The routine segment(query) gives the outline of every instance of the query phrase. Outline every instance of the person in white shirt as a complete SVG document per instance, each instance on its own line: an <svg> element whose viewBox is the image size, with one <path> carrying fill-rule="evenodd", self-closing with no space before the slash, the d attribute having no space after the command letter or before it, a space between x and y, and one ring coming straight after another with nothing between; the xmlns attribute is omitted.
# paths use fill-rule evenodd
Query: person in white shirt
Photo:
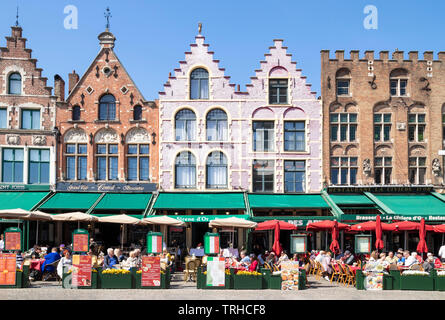
<svg viewBox="0 0 445 320"><path fill-rule="evenodd" d="M441 262L445 262L445 245L442 245L439 250L438 256L441 260ZM1 251L1 247L0 249Z"/></svg>
<svg viewBox="0 0 445 320"><path fill-rule="evenodd" d="M315 257L315 261L321 263L322 263L323 260L325 256L325 251L320 251L320 253Z"/></svg>
<svg viewBox="0 0 445 320"><path fill-rule="evenodd" d="M418 263L417 257L416 259L417 254L416 252L412 252L410 256L409 253L410 252L405 252L405 266L411 266L415 264L419 264Z"/></svg>
<svg viewBox="0 0 445 320"><path fill-rule="evenodd" d="M5 243L4 242L4 235L2 234L0 234L0 252L4 250Z"/></svg>

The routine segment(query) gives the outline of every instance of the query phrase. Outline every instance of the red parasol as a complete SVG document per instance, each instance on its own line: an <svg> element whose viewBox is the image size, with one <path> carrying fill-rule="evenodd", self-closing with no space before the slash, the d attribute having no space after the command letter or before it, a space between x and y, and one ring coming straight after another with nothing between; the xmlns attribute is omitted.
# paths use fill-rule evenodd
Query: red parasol
<svg viewBox="0 0 445 320"><path fill-rule="evenodd" d="M274 231L274 243L272 247L272 249L276 254L278 256L281 254L282 248L280 244L280 225L278 221L277 222Z"/></svg>
<svg viewBox="0 0 445 320"><path fill-rule="evenodd" d="M434 227L434 231L438 233L445 233L445 224L441 224L443 225L435 225Z"/></svg>
<svg viewBox="0 0 445 320"><path fill-rule="evenodd" d="M328 231L333 229L335 224L337 224L339 230L345 230L349 229L350 226L346 224L342 223L338 223L337 221L327 220L317 222L309 223L306 228L307 231L324 231L328 230Z"/></svg>
<svg viewBox="0 0 445 320"><path fill-rule="evenodd" d="M376 239L375 246L377 250L383 249L384 245L382 238L382 225L380 215L377 215L376 219L375 226Z"/></svg>
<svg viewBox="0 0 445 320"><path fill-rule="evenodd" d="M268 230L274 230L278 221L279 225L280 230L296 230L297 228L296 226L290 223L284 222L286 221L276 220L270 220L268 221L267 221L259 223L255 229L255 231Z"/></svg>
<svg viewBox="0 0 445 320"><path fill-rule="evenodd" d="M428 250L425 240L426 232L426 227L424 218L422 218L420 222L419 233L419 240L420 238L417 248L417 252L421 253L425 253L429 251Z"/></svg>
<svg viewBox="0 0 445 320"><path fill-rule="evenodd" d="M410 231L419 230L420 226L420 223L408 221L403 221L399 222L395 222L389 225L393 225L396 229L396 231ZM430 225L425 225L426 231L433 231L434 229L434 227Z"/></svg>
<svg viewBox="0 0 445 320"><path fill-rule="evenodd" d="M334 255L339 251L340 247L338 241L339 231L338 222L336 221L334 222L334 226L332 229L332 242L330 246L330 250L334 253Z"/></svg>
<svg viewBox="0 0 445 320"><path fill-rule="evenodd" d="M368 221L362 223L356 224L351 226L350 231L372 231L376 230L376 221ZM380 222L381 227L382 231L395 231L396 229L394 225L393 224L389 224L383 223ZM380 219L380 216L376 216L379 217Z"/></svg>

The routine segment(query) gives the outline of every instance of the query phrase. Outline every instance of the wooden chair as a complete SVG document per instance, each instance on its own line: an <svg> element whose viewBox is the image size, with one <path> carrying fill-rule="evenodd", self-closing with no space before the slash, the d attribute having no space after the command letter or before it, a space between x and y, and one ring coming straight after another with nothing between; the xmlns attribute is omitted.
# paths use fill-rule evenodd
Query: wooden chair
<svg viewBox="0 0 445 320"><path fill-rule="evenodd" d="M332 267L333 270L330 281L332 283L334 281L334 277L335 278L337 285L341 279L342 280L344 275L343 274L340 269L339 265L337 264L333 264Z"/></svg>
<svg viewBox="0 0 445 320"><path fill-rule="evenodd" d="M273 271L273 270L269 263L265 262L264 264L264 268L271 270L272 273Z"/></svg>
<svg viewBox="0 0 445 320"><path fill-rule="evenodd" d="M310 273L311 275L315 275L317 270L317 266L315 262L315 261L310 259L309 262L310 260L311 270L310 268Z"/></svg>
<svg viewBox="0 0 445 320"><path fill-rule="evenodd" d="M340 278L339 283L345 286L346 286L346 282L348 275L345 266L342 264L338 264L340 274Z"/></svg>
<svg viewBox="0 0 445 320"><path fill-rule="evenodd" d="M197 268L201 265L201 261L198 259L187 259L185 266L184 275L184 281L190 281L188 280L196 281L197 275Z"/></svg>
<svg viewBox="0 0 445 320"><path fill-rule="evenodd" d="M315 276L316 280L320 280L323 274L323 269L324 271L323 267L320 262L316 261L315 262L317 267L317 271Z"/></svg>
<svg viewBox="0 0 445 320"><path fill-rule="evenodd" d="M348 288L351 283L354 287L355 285L355 276L353 271L351 270L349 265L345 265L344 268L346 274L346 278L345 281L347 281L347 286Z"/></svg>

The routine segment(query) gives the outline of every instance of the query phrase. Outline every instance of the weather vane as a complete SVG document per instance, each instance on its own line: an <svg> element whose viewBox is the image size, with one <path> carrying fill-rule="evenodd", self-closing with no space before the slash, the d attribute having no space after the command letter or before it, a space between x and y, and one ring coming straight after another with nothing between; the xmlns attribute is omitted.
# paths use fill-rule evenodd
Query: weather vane
<svg viewBox="0 0 445 320"><path fill-rule="evenodd" d="M198 24L198 33L201 34L202 28L202 24L200 21Z"/></svg>
<svg viewBox="0 0 445 320"><path fill-rule="evenodd" d="M18 21L19 17L19 7L17 6L16 21L16 25L18 28L19 24L19 19Z"/></svg>
<svg viewBox="0 0 445 320"><path fill-rule="evenodd" d="M111 12L108 6L104 14L104 15L107 21L106 26L107 31L110 27L110 18L112 17Z"/></svg>

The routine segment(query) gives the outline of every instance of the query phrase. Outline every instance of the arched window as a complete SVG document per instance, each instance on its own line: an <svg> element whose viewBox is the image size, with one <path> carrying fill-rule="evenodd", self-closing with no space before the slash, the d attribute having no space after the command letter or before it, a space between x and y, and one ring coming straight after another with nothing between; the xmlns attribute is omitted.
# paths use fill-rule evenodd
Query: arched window
<svg viewBox="0 0 445 320"><path fill-rule="evenodd" d="M175 133L176 141L194 141L196 138L196 116L194 112L188 109L183 109L178 112L175 117Z"/></svg>
<svg viewBox="0 0 445 320"><path fill-rule="evenodd" d="M81 114L80 106L74 106L72 109L72 120L75 121L79 121L80 119L80 112Z"/></svg>
<svg viewBox="0 0 445 320"><path fill-rule="evenodd" d="M99 120L115 120L116 118L116 101L114 96L110 94L105 94L107 95L102 96L99 102Z"/></svg>
<svg viewBox="0 0 445 320"><path fill-rule="evenodd" d="M206 124L207 134L207 140L212 141L227 141L227 114L223 110L219 109L214 109L207 114Z"/></svg>
<svg viewBox="0 0 445 320"><path fill-rule="evenodd" d="M349 69L345 68L342 68L337 71L336 76L336 88L337 96L349 96L350 94L350 83L351 75Z"/></svg>
<svg viewBox="0 0 445 320"><path fill-rule="evenodd" d="M185 151L178 154L175 161L175 188L182 189L196 188L196 161L194 156L191 152Z"/></svg>
<svg viewBox="0 0 445 320"><path fill-rule="evenodd" d="M198 68L194 70L193 70L190 76L190 99L208 99L209 97L209 86L208 84L209 80L208 71L202 68Z"/></svg>
<svg viewBox="0 0 445 320"><path fill-rule="evenodd" d="M142 120L142 107L140 105L136 105L133 109L133 120Z"/></svg>
<svg viewBox="0 0 445 320"><path fill-rule="evenodd" d="M22 88L22 79L20 74L18 73L13 73L9 76L8 87L9 87L8 90L9 94L15 94L17 95L21 94Z"/></svg>
<svg viewBox="0 0 445 320"><path fill-rule="evenodd" d="M206 187L210 189L223 189L227 188L227 158L222 152L216 151L209 154L206 165L207 179Z"/></svg>
<svg viewBox="0 0 445 320"><path fill-rule="evenodd" d="M399 68L394 70L390 73L390 92L391 96L407 96L408 74L408 72L404 69Z"/></svg>

